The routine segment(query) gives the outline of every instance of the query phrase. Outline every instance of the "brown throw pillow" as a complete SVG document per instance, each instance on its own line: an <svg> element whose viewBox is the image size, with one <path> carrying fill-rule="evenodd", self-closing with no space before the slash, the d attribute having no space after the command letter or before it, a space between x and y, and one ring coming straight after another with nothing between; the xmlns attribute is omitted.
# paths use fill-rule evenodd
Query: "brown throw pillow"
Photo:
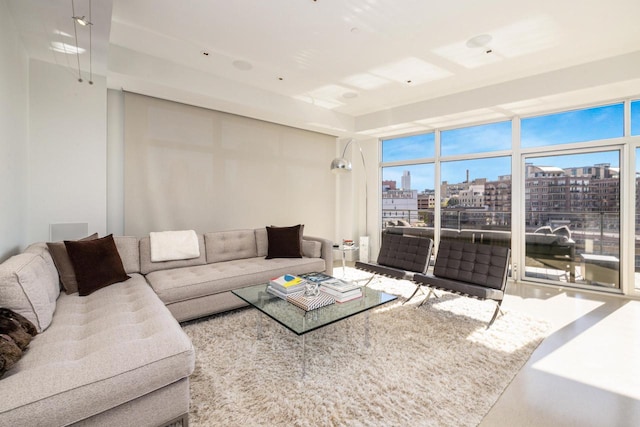
<svg viewBox="0 0 640 427"><path fill-rule="evenodd" d="M265 259L280 258L302 258L301 244L304 225L301 224L289 227L266 227L268 239L268 253Z"/></svg>
<svg viewBox="0 0 640 427"><path fill-rule="evenodd" d="M63 288L67 294L78 292L77 282L73 266L67 253L66 247L64 242L48 242L47 245L59 274L60 280ZM95 233L82 239L79 241L93 240L98 238L98 233Z"/></svg>
<svg viewBox="0 0 640 427"><path fill-rule="evenodd" d="M112 235L111 234L103 238L86 241L65 241L64 243L75 272L78 286L78 291L80 296L85 296L109 285L127 280L129 277L126 273Z"/></svg>

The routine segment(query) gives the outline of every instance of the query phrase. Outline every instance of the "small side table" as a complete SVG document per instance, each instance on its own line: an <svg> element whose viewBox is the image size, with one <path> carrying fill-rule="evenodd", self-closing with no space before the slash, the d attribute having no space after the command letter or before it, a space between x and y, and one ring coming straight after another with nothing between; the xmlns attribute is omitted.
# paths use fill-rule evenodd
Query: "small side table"
<svg viewBox="0 0 640 427"><path fill-rule="evenodd" d="M354 246L341 245L336 246L338 247L334 246L334 249L341 251L342 256L343 278L346 276L346 253L349 252L353 252L357 251L360 247L353 245Z"/></svg>

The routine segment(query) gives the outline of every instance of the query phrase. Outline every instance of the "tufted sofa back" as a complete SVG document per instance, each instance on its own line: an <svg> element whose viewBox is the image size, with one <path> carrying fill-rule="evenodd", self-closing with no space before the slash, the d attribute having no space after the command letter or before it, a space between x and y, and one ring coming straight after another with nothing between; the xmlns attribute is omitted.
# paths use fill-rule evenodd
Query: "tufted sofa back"
<svg viewBox="0 0 640 427"><path fill-rule="evenodd" d="M204 234L198 234L198 240L200 253L200 257L189 259L158 262L151 262L151 252L150 237L148 236L142 237L139 242L140 272L145 275L154 271L170 269L182 267L187 267L206 264L206 256Z"/></svg>
<svg viewBox="0 0 640 427"><path fill-rule="evenodd" d="M434 271L434 276L502 290L505 286L510 254L510 249L506 247L455 241L440 241Z"/></svg>

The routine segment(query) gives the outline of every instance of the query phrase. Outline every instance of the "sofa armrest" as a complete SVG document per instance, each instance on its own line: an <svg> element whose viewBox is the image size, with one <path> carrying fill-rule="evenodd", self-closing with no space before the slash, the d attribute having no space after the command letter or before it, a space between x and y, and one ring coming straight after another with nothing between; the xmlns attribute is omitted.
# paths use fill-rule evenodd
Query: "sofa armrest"
<svg viewBox="0 0 640 427"><path fill-rule="evenodd" d="M333 242L330 240L318 237L308 236L303 236L303 240L317 241L321 243L321 257L325 262L325 269L324 273L329 275L333 275Z"/></svg>

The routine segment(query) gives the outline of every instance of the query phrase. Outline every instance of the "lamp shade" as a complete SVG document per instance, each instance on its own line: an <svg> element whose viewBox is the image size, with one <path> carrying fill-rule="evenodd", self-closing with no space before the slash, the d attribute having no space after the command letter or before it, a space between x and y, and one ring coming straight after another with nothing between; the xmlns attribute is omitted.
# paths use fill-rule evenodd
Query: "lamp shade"
<svg viewBox="0 0 640 427"><path fill-rule="evenodd" d="M336 158L332 161L331 166L331 170L335 173L339 173L350 172L352 169L352 165L350 161L344 158Z"/></svg>

